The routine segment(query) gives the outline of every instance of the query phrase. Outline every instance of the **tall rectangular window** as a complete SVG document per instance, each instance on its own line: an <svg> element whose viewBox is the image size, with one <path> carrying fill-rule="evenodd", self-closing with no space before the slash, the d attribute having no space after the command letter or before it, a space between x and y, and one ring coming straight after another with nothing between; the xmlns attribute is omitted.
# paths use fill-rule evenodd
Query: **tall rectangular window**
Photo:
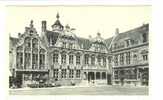
<svg viewBox="0 0 163 100"><path fill-rule="evenodd" d="M84 61L85 59L85 64L88 65L89 63L89 55L86 54L84 57L85 58Z"/></svg>
<svg viewBox="0 0 163 100"><path fill-rule="evenodd" d="M130 64L130 52L127 52L126 55L126 63L129 64Z"/></svg>
<svg viewBox="0 0 163 100"><path fill-rule="evenodd" d="M103 57L103 65L106 66L106 57Z"/></svg>
<svg viewBox="0 0 163 100"><path fill-rule="evenodd" d="M54 74L53 75L55 76L52 76L56 79L58 79L58 73L59 73L58 69L54 69Z"/></svg>
<svg viewBox="0 0 163 100"><path fill-rule="evenodd" d="M23 68L22 63L23 65L23 53L19 52L17 52L17 67L19 68Z"/></svg>
<svg viewBox="0 0 163 100"><path fill-rule="evenodd" d="M61 72L61 78L66 78L66 73L67 75L66 70L67 69L62 69Z"/></svg>
<svg viewBox="0 0 163 100"><path fill-rule="evenodd" d="M118 55L115 55L114 60L115 66L118 66Z"/></svg>
<svg viewBox="0 0 163 100"><path fill-rule="evenodd" d="M53 55L53 63L58 63L58 55L59 54L55 53Z"/></svg>
<svg viewBox="0 0 163 100"><path fill-rule="evenodd" d="M120 56L120 64L123 65L124 63L124 53L121 53Z"/></svg>
<svg viewBox="0 0 163 100"><path fill-rule="evenodd" d="M62 54L61 57L61 62L62 64L66 64L66 54Z"/></svg>
<svg viewBox="0 0 163 100"><path fill-rule="evenodd" d="M40 62L39 60L40 69L44 69L45 65L45 54L40 54Z"/></svg>
<svg viewBox="0 0 163 100"><path fill-rule="evenodd" d="M114 79L118 79L118 71L116 69L114 72Z"/></svg>
<svg viewBox="0 0 163 100"><path fill-rule="evenodd" d="M95 65L95 56L92 56L91 59L91 65Z"/></svg>
<svg viewBox="0 0 163 100"><path fill-rule="evenodd" d="M25 66L24 67L25 69L30 66L30 60L31 62L30 53L25 53Z"/></svg>
<svg viewBox="0 0 163 100"><path fill-rule="evenodd" d="M71 68L69 71L69 78L73 78L74 72L73 68L72 70Z"/></svg>
<svg viewBox="0 0 163 100"><path fill-rule="evenodd" d="M80 55L76 55L76 63L77 65L80 64Z"/></svg>
<svg viewBox="0 0 163 100"><path fill-rule="evenodd" d="M69 64L73 64L73 55L69 55Z"/></svg>
<svg viewBox="0 0 163 100"><path fill-rule="evenodd" d="M32 68L35 69L37 68L38 62L38 54L32 54Z"/></svg>
<svg viewBox="0 0 163 100"><path fill-rule="evenodd" d="M80 70L76 70L76 78L80 78L80 72L81 74Z"/></svg>
<svg viewBox="0 0 163 100"><path fill-rule="evenodd" d="M113 57L109 56L108 59L109 64L111 64L112 58Z"/></svg>
<svg viewBox="0 0 163 100"><path fill-rule="evenodd" d="M101 65L101 57L98 57L98 64Z"/></svg>

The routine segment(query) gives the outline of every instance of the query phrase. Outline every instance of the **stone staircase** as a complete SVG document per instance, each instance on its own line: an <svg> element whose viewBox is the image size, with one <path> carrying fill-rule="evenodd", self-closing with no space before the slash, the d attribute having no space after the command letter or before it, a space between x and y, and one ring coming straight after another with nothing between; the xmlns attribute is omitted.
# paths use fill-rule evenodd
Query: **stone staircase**
<svg viewBox="0 0 163 100"><path fill-rule="evenodd" d="M80 86L88 86L89 85L88 80L83 80L77 85Z"/></svg>

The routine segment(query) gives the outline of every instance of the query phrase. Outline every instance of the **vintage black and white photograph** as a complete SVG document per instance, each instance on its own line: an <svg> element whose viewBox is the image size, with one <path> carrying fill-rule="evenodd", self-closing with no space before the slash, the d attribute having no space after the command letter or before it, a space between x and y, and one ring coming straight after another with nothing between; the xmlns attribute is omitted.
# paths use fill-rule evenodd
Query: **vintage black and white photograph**
<svg viewBox="0 0 163 100"><path fill-rule="evenodd" d="M7 6L6 9L7 14L6 19L7 32L9 35L9 67L8 65L9 74L8 78L9 82L9 94L12 95L148 95L149 93L149 54L149 48L151 17L151 6L126 6L121 6Z"/></svg>

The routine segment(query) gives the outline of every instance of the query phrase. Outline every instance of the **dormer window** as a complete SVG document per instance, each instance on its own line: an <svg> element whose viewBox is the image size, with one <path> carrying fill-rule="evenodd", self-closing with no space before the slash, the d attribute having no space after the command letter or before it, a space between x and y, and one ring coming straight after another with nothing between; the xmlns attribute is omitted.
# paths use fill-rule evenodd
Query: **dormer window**
<svg viewBox="0 0 163 100"><path fill-rule="evenodd" d="M143 56L143 61L147 61L148 59L148 55L146 54L144 55Z"/></svg>
<svg viewBox="0 0 163 100"><path fill-rule="evenodd" d="M69 45L69 49L73 49L73 43L70 43Z"/></svg>
<svg viewBox="0 0 163 100"><path fill-rule="evenodd" d="M66 48L66 42L63 42L62 47L65 48Z"/></svg>
<svg viewBox="0 0 163 100"><path fill-rule="evenodd" d="M146 42L147 42L147 34L145 33L143 34L142 35L143 39L143 43Z"/></svg>
<svg viewBox="0 0 163 100"><path fill-rule="evenodd" d="M31 34L34 32L31 30L30 33Z"/></svg>
<svg viewBox="0 0 163 100"><path fill-rule="evenodd" d="M129 40L126 40L126 46L128 47L130 44Z"/></svg>
<svg viewBox="0 0 163 100"><path fill-rule="evenodd" d="M115 42L114 47L115 50L117 48L117 44Z"/></svg>

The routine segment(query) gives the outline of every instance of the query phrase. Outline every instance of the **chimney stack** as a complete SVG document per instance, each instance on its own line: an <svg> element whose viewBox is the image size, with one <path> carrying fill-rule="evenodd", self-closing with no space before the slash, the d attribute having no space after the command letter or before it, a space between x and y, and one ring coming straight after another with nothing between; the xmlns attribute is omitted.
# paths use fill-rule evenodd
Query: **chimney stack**
<svg viewBox="0 0 163 100"><path fill-rule="evenodd" d="M45 32L46 30L46 21L44 21L46 20L42 21L42 32Z"/></svg>
<svg viewBox="0 0 163 100"><path fill-rule="evenodd" d="M116 28L115 34L118 35L119 33L119 28Z"/></svg>

